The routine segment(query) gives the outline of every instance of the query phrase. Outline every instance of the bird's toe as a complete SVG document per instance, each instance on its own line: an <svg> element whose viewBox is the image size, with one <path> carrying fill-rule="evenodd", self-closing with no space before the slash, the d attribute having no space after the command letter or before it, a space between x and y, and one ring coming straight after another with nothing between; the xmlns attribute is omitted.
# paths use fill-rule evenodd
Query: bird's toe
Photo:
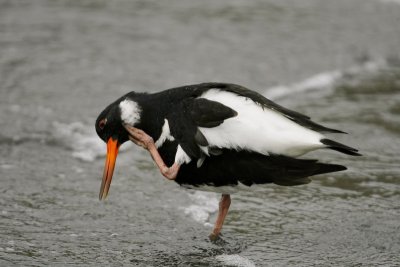
<svg viewBox="0 0 400 267"><path fill-rule="evenodd" d="M214 243L219 241L222 240L224 239L222 239L222 235L220 232L219 234L211 233L209 236L210 241Z"/></svg>

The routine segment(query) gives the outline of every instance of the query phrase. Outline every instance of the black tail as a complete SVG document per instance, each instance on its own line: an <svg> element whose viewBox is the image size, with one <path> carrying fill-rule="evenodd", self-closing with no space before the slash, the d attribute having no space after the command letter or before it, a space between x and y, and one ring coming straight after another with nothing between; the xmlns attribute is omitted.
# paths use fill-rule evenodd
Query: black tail
<svg viewBox="0 0 400 267"><path fill-rule="evenodd" d="M358 150L353 148L337 142L329 139L321 139L320 141L321 143L326 145L329 149L335 150L348 155L356 156L360 156L362 155L358 153L357 154Z"/></svg>
<svg viewBox="0 0 400 267"><path fill-rule="evenodd" d="M348 169L344 166L335 164L331 164L321 163L316 160L310 159L300 159L288 157L280 155L269 156L270 161L274 166L274 168L281 169L280 175L274 175L273 183L280 185L287 186L299 185L304 184L311 182L310 176L334 172L342 171Z"/></svg>

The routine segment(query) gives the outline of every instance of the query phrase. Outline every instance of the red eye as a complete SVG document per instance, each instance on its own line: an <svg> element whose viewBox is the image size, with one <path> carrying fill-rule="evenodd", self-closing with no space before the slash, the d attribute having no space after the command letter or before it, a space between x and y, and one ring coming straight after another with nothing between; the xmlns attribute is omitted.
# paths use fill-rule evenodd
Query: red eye
<svg viewBox="0 0 400 267"><path fill-rule="evenodd" d="M99 128L102 129L105 127L107 120L108 119L104 119L100 121L99 124Z"/></svg>

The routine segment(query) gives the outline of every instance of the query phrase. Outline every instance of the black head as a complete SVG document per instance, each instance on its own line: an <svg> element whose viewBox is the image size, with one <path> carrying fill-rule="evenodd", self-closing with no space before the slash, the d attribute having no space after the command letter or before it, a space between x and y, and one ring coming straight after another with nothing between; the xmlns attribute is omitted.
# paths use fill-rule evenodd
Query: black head
<svg viewBox="0 0 400 267"><path fill-rule="evenodd" d="M121 111L119 105L121 101L116 101L108 106L101 112L96 121L95 128L98 135L103 141L107 143L110 138L117 140L119 144L121 144L129 140L127 132L123 126L123 123L121 117Z"/></svg>
<svg viewBox="0 0 400 267"><path fill-rule="evenodd" d="M104 199L107 195L110 186L119 146L129 140L128 133L124 127L124 124L128 124L134 126L139 123L141 110L137 102L132 99L135 93L131 93L122 97L104 109L97 118L95 128L98 135L103 141L107 143L107 155L99 198Z"/></svg>

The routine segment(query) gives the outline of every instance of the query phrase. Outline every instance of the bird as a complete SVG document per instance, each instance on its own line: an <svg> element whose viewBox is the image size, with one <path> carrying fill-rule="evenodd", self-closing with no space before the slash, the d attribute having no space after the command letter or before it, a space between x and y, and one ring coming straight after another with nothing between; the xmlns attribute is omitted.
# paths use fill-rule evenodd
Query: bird
<svg viewBox="0 0 400 267"><path fill-rule="evenodd" d="M345 132L323 126L314 122L307 116L284 107L268 99L257 92L236 84L213 82L181 86L154 93L129 92L106 107L97 118L95 128L98 135L107 145L107 153L99 197L103 201L108 195L119 147L129 140L148 151L164 177L175 182L181 186L192 189L219 192L221 196L217 218L209 238L214 241L221 238L222 227L231 203L230 195L239 188L249 188L256 185L272 183L283 186L295 186L311 182L310 176L347 170L343 165L322 163L317 160L300 158L304 154L319 149L329 149L353 156L362 156L356 149L328 138L327 134Z"/></svg>

